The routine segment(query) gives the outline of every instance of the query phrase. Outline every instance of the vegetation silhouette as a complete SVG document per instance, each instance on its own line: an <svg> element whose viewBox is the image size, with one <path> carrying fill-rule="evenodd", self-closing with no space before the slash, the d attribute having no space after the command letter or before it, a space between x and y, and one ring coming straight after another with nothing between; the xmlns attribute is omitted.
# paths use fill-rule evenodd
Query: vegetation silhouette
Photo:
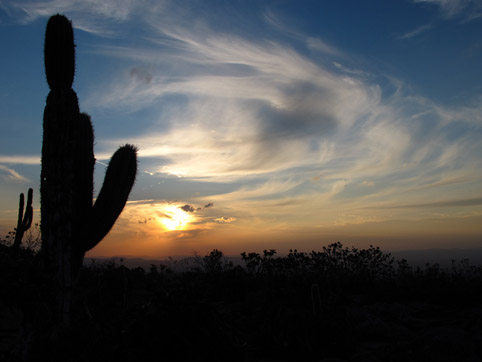
<svg viewBox="0 0 482 362"><path fill-rule="evenodd" d="M70 326L54 339L46 333L53 312L50 304L42 302L46 298L44 285L32 281L31 271L35 263L35 253L27 248L16 249L0 244L0 315L0 360L93 361L97 360L144 361L153 359L175 361L199 360L222 361L319 361L325 358L337 358L342 361L380 360L385 361L471 361L481 355L482 319L482 266L472 266L467 260L455 261L450 269L442 269L436 264L428 264L423 268L410 266L406 260L396 260L376 247L366 249L346 248L338 242L308 253L291 250L286 256L279 256L274 249L264 251L262 256L254 252L241 254L245 265L233 265L218 248L194 261L152 265L149 270L125 267L122 261L94 261L80 270L78 283L74 292ZM182 270L176 269L178 264L184 265Z"/></svg>
<svg viewBox="0 0 482 362"><path fill-rule="evenodd" d="M41 183L41 213L42 245L41 249L43 272L48 274L53 281L56 309L55 318L57 322L68 324L70 319L71 293L80 271L85 253L99 243L112 227L124 206L135 180L137 169L136 147L128 144L118 149L111 158L101 190L94 205L92 205L93 191L93 175L95 160L93 150L94 138L91 120L87 114L79 112L77 95L72 88L75 68L75 50L73 30L70 20L61 15L55 15L50 18L47 25L45 40L45 70L50 91L44 113L43 128Z"/></svg>

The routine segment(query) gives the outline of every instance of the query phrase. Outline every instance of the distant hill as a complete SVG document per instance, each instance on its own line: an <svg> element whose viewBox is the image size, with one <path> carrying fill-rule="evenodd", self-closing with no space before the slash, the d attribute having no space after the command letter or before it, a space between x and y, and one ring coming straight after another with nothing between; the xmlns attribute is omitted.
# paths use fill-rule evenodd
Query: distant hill
<svg viewBox="0 0 482 362"><path fill-rule="evenodd" d="M468 258L471 265L482 265L482 248L474 248L468 249L456 248L452 249L432 248L434 249L412 250L406 250L389 252L396 259L405 259L413 266L419 266L423 267L426 263L437 263L444 268L450 267L453 259L460 261ZM204 255L200 257L185 257L161 258L157 259L128 256L106 257L94 257L96 258L86 257L84 260L84 265L89 266L94 259L95 262L102 263L110 261L117 264L121 264L131 269L138 267L149 270L153 264L158 267L161 264L165 265L176 271L180 271L187 270L201 266L200 261ZM244 265L240 256L228 256L224 259L231 262L235 265Z"/></svg>
<svg viewBox="0 0 482 362"><path fill-rule="evenodd" d="M397 259L406 259L410 264L415 265L424 266L427 262L432 263L437 263L442 267L450 267L453 259L460 261L468 258L471 265L482 265L482 248L474 248L468 249L456 248L452 249L432 248L434 249L413 250L390 252Z"/></svg>

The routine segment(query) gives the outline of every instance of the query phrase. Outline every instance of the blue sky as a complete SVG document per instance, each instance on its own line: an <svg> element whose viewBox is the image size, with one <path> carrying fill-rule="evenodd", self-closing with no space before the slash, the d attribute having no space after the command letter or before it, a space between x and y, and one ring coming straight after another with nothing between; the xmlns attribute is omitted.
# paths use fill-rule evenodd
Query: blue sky
<svg viewBox="0 0 482 362"><path fill-rule="evenodd" d="M33 186L38 221L40 160L43 109L48 91L43 69L43 39L47 17L60 11L73 21L77 47L77 69L74 85L82 110L92 116L96 138L96 189L100 189L106 162L118 146L127 142L139 146L140 172L127 206L111 234L92 252L96 255L128 255L158 256L186 254L215 247L230 252L268 248L314 249L338 239L348 245L367 246L370 242L388 250L433 247L481 247L482 223L482 66L482 0L353 1L4 1L0 2L1 79L0 88L0 194L2 199L0 226L5 232L14 226L19 193Z"/></svg>

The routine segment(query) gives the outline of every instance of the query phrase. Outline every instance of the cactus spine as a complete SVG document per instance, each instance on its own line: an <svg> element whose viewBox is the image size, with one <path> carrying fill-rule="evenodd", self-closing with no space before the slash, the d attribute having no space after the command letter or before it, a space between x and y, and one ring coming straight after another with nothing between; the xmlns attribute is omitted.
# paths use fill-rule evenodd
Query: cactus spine
<svg viewBox="0 0 482 362"><path fill-rule="evenodd" d="M42 254L45 269L55 279L56 309L58 321L68 323L70 311L71 290L79 273L85 253L99 243L102 238L109 232L124 207L135 180L137 169L137 150L134 146L126 144L115 152L107 169L105 180L95 204L93 206L93 175L95 160L93 150L94 136L90 116L79 112L77 95L72 88L75 68L75 49L72 25L68 19L61 15L56 15L51 17L47 25L45 41L45 68L47 80L50 90L44 111L41 180L41 208Z"/></svg>
<svg viewBox="0 0 482 362"><path fill-rule="evenodd" d="M33 210L32 206L33 196L33 189L29 188L28 192L27 203L24 214L24 206L25 202L23 193L20 194L19 205L19 212L18 217L17 226L15 230L15 237L13 247L18 249L21 245L22 239L24 234L31 226L33 218Z"/></svg>

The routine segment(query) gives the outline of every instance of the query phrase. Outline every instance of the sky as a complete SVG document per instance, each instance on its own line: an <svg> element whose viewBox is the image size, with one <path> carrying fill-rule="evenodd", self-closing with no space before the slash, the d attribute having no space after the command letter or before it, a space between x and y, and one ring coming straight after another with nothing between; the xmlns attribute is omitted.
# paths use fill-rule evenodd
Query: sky
<svg viewBox="0 0 482 362"><path fill-rule="evenodd" d="M130 143L139 147L139 172L127 205L110 234L87 255L92 256L188 256L217 248L230 255L266 249L311 251L340 240L345 246L366 247L372 244L386 250L482 247L482 0L302 0L215 1L71 0L27 1L0 0L0 199L0 235L4 235L16 225L19 193L34 189L34 222L39 222L39 195L43 108L49 90L44 76L43 47L45 27L49 16L60 12L73 21L76 46L76 75L74 84L81 110L91 115L95 131L95 191L100 189L109 158L121 144Z"/></svg>

